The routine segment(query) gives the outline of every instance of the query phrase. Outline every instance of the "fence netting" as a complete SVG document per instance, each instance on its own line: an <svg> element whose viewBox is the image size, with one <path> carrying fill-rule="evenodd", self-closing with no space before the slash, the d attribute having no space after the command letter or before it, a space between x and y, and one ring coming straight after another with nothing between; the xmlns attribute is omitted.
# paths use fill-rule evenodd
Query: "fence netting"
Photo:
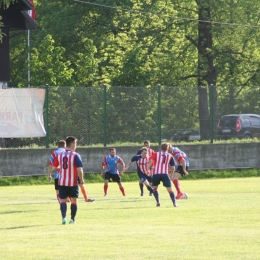
<svg viewBox="0 0 260 260"><path fill-rule="evenodd" d="M0 138L0 147L6 148L37 147L56 147L57 141L64 139L69 135L77 136L79 146L101 145L106 146L124 143L138 143L142 144L144 140L149 140L153 143L159 144L164 141L180 142L185 141L210 140L216 138L216 128L221 115L240 113L251 113L260 114L260 87L239 87L215 86L210 93L210 87L184 86L155 86L133 87L109 86L87 87L46 86L46 93L43 117L47 134L44 138Z"/></svg>

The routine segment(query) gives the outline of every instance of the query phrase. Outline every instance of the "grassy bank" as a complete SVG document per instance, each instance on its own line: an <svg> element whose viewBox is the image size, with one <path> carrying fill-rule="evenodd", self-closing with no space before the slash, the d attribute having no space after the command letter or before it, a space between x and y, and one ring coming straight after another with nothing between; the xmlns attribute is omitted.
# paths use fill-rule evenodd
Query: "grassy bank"
<svg viewBox="0 0 260 260"><path fill-rule="evenodd" d="M190 171L190 175L181 179L184 180L191 180L217 178L231 178L252 177L256 177L260 176L260 169L244 169L240 170L214 170L194 171ZM14 177L8 177L0 178L0 186L7 186L28 185L39 185L54 184L49 182L46 176L35 176L21 177L18 176ZM90 173L85 174L85 179L87 183L99 183L103 182L103 178L99 175L101 174ZM130 173L125 173L122 177L122 182L127 182L138 181L138 177L137 173L134 172Z"/></svg>

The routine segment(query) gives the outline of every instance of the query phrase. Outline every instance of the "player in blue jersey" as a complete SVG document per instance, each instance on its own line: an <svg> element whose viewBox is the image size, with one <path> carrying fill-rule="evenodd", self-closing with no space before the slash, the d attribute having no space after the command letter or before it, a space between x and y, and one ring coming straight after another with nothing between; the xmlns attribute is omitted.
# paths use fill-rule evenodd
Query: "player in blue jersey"
<svg viewBox="0 0 260 260"><path fill-rule="evenodd" d="M141 150L141 154L136 155L132 157L132 158L128 163L125 169L126 172L133 161L134 162L135 160L137 167L137 171L140 181L140 183L145 185L150 192L151 195L153 192L153 188L149 185L148 178L150 181L150 173L148 173L148 166L149 160L148 149L145 147L144 147L139 150ZM143 196L144 192L143 193L143 188L142 186L141 192L141 196Z"/></svg>
<svg viewBox="0 0 260 260"><path fill-rule="evenodd" d="M150 158L155 152L154 150L150 148L150 142L149 140L145 140L144 143L144 147L148 148L147 149L147 154ZM150 176L147 176L147 180L148 180L150 186L152 186L152 178L154 166L153 164L150 170ZM141 192L141 196L144 196L142 195L143 193L143 183L140 179L139 184L139 185ZM142 152L142 148L138 150L137 155L140 155ZM153 194L153 192L150 192L150 196L154 195Z"/></svg>
<svg viewBox="0 0 260 260"><path fill-rule="evenodd" d="M120 157L116 155L116 149L114 148L110 148L110 150L109 155L105 156L101 164L101 176L103 176L105 171L104 190L104 196L107 196L108 184L109 181L111 180L117 182L118 185L121 192L122 192L123 196L125 196L125 191L123 185L122 186L120 175L121 177L124 171L125 165L123 161ZM120 172L118 170L118 165L121 165Z"/></svg>
<svg viewBox="0 0 260 260"><path fill-rule="evenodd" d="M172 154L174 158L177 163L177 166L173 175L171 178L174 185L177 191L177 194L176 199L182 199L180 198L186 199L188 198L187 195L182 192L180 187L179 178L182 176L189 175L188 170L189 164L189 160L187 155L177 147L172 147L174 146L170 145L168 151L168 152ZM184 194L185 196L182 195Z"/></svg>
<svg viewBox="0 0 260 260"><path fill-rule="evenodd" d="M52 167L56 156L57 156L64 151L65 151L66 144L65 140L60 140L58 143L58 149L52 152L50 156L48 170L48 178L51 183L52 180ZM54 182L56 194L58 201L60 204L59 191L58 181L59 177L59 173L58 171L54 171Z"/></svg>

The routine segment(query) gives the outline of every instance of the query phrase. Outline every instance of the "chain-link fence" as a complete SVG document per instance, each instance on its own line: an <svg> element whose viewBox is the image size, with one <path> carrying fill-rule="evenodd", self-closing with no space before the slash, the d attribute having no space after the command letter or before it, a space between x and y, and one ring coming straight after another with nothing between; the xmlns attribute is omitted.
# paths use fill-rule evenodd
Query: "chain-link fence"
<svg viewBox="0 0 260 260"><path fill-rule="evenodd" d="M46 86L46 94L44 110L44 121L47 134L45 138L26 138L0 139L0 147L14 148L21 147L56 147L57 141L69 135L74 135L78 138L80 146L93 145L107 145L123 143L141 143L147 139L154 143L160 143L165 140L179 141L206 140L212 141L216 136L218 121L221 115L240 113L251 113L260 114L260 87L230 87L222 86L198 87L162 86L128 87L103 86L99 87L58 87Z"/></svg>

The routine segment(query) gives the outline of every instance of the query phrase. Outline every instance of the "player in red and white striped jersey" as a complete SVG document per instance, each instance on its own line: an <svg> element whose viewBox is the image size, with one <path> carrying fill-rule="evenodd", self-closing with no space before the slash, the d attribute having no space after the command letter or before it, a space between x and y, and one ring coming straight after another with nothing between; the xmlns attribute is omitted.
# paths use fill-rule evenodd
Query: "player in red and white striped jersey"
<svg viewBox="0 0 260 260"><path fill-rule="evenodd" d="M75 223L75 218L77 211L77 202L79 193L78 184L78 177L80 184L84 184L83 173L83 166L81 158L79 154L75 152L77 143L76 137L72 136L68 136L66 139L66 147L65 151L58 155L55 159L53 166L53 170L57 170L59 167L59 192L61 204L60 202L60 208L62 216L62 224L66 224L67 201L67 197L71 197L71 219L69 223Z"/></svg>
<svg viewBox="0 0 260 260"><path fill-rule="evenodd" d="M147 149L147 154L149 157L153 155L155 152L154 150L150 148L150 142L149 140L145 140L144 143L144 147L148 148ZM150 170L150 174L151 175L147 176L147 180L148 180L150 186L152 186L152 178L154 165L152 165ZM143 191L143 183L140 179L139 184L139 185L141 192L142 195ZM142 149L142 148L138 150L137 155L140 155L142 151L141 151ZM150 196L154 195L152 194L154 193L150 192Z"/></svg>
<svg viewBox="0 0 260 260"><path fill-rule="evenodd" d="M157 204L156 206L160 206L160 202L159 198L158 187L161 181L168 191L171 199L175 208L177 206L175 198L175 195L172 189L171 179L170 178L169 173L169 169L171 175L173 174L175 169L175 165L173 156L169 153L167 152L168 150L169 144L164 142L161 146L161 151L154 154L150 157L150 161L148 165L148 167L152 166L152 165L155 161L155 167L153 173L153 185L154 193L153 193L156 200Z"/></svg>
<svg viewBox="0 0 260 260"><path fill-rule="evenodd" d="M145 185L152 195L153 191L153 188L149 185L148 178L150 177L150 173L148 170L149 157L147 153L148 153L148 149L146 147L142 147L144 148L141 148L141 154L135 155L128 163L125 169L125 171L127 171L132 162L136 161L138 175L141 183ZM143 196L143 189L141 189L141 196Z"/></svg>

